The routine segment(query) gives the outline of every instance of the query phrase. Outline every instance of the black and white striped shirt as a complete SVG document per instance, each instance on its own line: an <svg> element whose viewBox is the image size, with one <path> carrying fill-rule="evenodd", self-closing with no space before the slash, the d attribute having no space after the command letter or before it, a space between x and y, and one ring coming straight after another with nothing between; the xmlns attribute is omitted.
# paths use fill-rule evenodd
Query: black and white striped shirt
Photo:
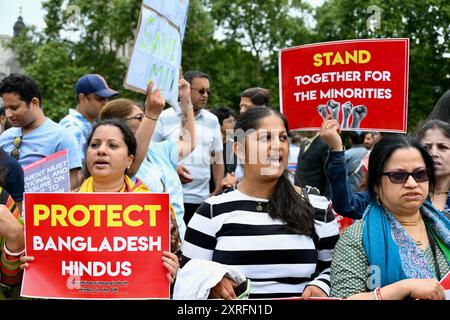
<svg viewBox="0 0 450 320"><path fill-rule="evenodd" d="M188 225L183 250L183 265L190 259L204 259L224 264L243 274L252 281L250 298L269 298L299 296L307 285L314 285L320 287L325 293L330 293L330 268L333 249L338 239L339 229L331 209L330 201L313 190L308 188L307 193L309 199L315 210L315 229L317 236L317 242L308 236L296 234L288 229L283 221L271 219L266 210L267 199L260 199L248 196L236 189L230 189L229 191L208 199L200 206Z"/></svg>

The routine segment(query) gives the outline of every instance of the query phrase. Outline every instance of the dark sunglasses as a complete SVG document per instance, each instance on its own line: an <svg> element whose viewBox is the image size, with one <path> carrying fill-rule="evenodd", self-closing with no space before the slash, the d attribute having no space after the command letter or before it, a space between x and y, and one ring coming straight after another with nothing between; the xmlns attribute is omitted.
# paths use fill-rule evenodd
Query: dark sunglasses
<svg viewBox="0 0 450 320"><path fill-rule="evenodd" d="M211 91L207 89L203 88L204 89L197 89L192 87L190 88L196 91L200 93L198 94L205 95L203 94L207 93L209 97L211 95Z"/></svg>
<svg viewBox="0 0 450 320"><path fill-rule="evenodd" d="M22 138L23 137L19 136L15 138L14 138L13 142L14 148L11 152L11 156L15 158L17 160L19 160L20 154L20 147L22 142Z"/></svg>
<svg viewBox="0 0 450 320"><path fill-rule="evenodd" d="M144 117L144 114L143 113L139 113L135 115L135 116L124 119L126 120L130 120L135 119L139 121L142 121Z"/></svg>
<svg viewBox="0 0 450 320"><path fill-rule="evenodd" d="M412 176L415 181L419 183L420 182L425 182L429 180L428 172L427 169L419 169L412 172L393 171L389 172L383 172L382 175L387 176L391 182L391 183L398 184L402 184L406 182L408 180L409 176Z"/></svg>

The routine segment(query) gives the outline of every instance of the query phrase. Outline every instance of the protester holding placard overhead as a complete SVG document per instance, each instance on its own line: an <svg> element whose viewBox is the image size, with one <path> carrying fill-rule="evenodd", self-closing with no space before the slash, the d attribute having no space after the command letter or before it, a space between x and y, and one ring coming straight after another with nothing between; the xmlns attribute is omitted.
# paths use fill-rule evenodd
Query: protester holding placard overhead
<svg viewBox="0 0 450 320"><path fill-rule="evenodd" d="M63 127L46 117L42 109L42 99L40 90L34 80L24 75L16 74L12 74L0 81L0 94L2 98L6 114L13 127L7 130L0 135L0 145L5 151L18 160L19 164L23 167L34 162L64 149L68 149L71 186L76 188L78 181L78 172L82 165L75 138L69 133L65 131Z"/></svg>
<svg viewBox="0 0 450 320"><path fill-rule="evenodd" d="M301 296L306 299L314 296L327 297L329 293L329 270L334 246L338 238L338 226L333 215L330 202L310 188L301 189L293 186L288 177L287 167L288 157L288 130L287 123L283 116L268 108L257 107L246 111L237 123L235 130L242 133L234 145L234 150L244 165L244 176L237 186L229 189L221 194L207 199L198 209L189 223L184 243L182 267L179 272L174 291L174 299L232 299L240 295L234 290L244 280L250 280L250 298L265 298Z"/></svg>
<svg viewBox="0 0 450 320"><path fill-rule="evenodd" d="M450 270L450 220L427 201L428 194L434 192L435 182L433 159L419 141L406 135L400 135L384 138L374 146L370 156L368 191L370 195L371 202L367 208L362 219L346 229L336 246L331 267L331 295L344 298L371 300L390 300L407 298L441 300L445 299L444 291L439 282Z"/></svg>
<svg viewBox="0 0 450 320"><path fill-rule="evenodd" d="M195 147L195 127L193 111L190 95L189 83L181 77L179 84L180 108L183 115L180 126L179 140L170 139L160 142L153 142L149 145L152 134L158 118L165 105L165 100L158 91L151 93L153 83L150 84L147 95L146 106L144 112L132 101L125 99L117 99L106 104L100 113L99 118L103 119L120 118L126 121L136 137L138 145L137 155L129 172L131 177L135 175L141 179L153 192L168 192L176 215L181 239L183 239L186 228L184 221L183 190L176 170L177 162L187 156ZM145 157L139 159L139 152Z"/></svg>
<svg viewBox="0 0 450 320"><path fill-rule="evenodd" d="M220 130L220 125L216 116L204 109L208 101L210 94L210 83L208 74L198 71L187 71L184 77L191 85L190 89L195 118L196 134L196 147L193 152L181 161L177 170L183 183L184 203L185 214L184 219L187 224L195 211L205 199L209 197L210 164L212 164L213 170L213 175L216 187L212 194L218 194L221 190L221 181L224 175L223 152L222 138ZM180 130L180 122L183 118L183 113L172 108L163 111L158 120L152 140L158 142L171 138L178 139Z"/></svg>

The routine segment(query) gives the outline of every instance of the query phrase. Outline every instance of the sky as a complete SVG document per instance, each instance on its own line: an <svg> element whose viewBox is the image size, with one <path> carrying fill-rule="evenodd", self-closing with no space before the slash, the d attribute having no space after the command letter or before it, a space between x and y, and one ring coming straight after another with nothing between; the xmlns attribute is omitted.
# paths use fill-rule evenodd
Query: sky
<svg viewBox="0 0 450 320"><path fill-rule="evenodd" d="M22 16L26 25L33 25L37 26L38 30L42 30L45 26L44 18L45 12L41 7L42 0L0 0L0 34L3 35L13 36L13 27L20 13L20 7L22 7Z"/></svg>
<svg viewBox="0 0 450 320"><path fill-rule="evenodd" d="M20 13L20 7L22 7L22 16L26 25L35 25L39 31L45 27L44 17L45 13L41 6L42 0L0 0L0 34L11 36L13 35L13 26L17 19ZM320 6L325 0L306 0L314 6Z"/></svg>

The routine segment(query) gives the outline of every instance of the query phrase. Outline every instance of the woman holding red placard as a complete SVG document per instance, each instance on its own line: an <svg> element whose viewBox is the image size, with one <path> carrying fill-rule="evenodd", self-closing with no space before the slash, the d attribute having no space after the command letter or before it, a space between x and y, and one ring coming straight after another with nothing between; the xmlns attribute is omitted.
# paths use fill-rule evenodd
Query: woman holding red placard
<svg viewBox="0 0 450 320"><path fill-rule="evenodd" d="M136 140L134 135L128 126L122 121L118 119L112 119L99 121L93 128L87 143L86 160L86 164L87 172L91 175L83 183L78 191L83 192L149 192L148 187L139 180L133 183L126 173L133 162L136 152ZM175 253L180 252L180 240L177 226L172 207L171 210L171 244L172 252L163 251L163 265L168 270L167 277L170 283L174 282L175 276L179 266L178 258ZM20 261L24 262L21 266L22 269L27 267L31 261L34 261L34 257L28 256L23 256Z"/></svg>

